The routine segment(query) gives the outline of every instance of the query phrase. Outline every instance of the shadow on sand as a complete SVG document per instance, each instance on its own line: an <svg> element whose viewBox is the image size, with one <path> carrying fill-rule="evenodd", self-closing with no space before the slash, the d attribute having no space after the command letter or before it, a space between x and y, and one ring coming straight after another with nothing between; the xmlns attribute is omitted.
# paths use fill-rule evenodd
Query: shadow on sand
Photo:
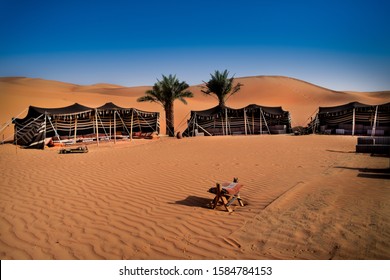
<svg viewBox="0 0 390 280"><path fill-rule="evenodd" d="M353 151L344 151L332 150L328 149L325 151L329 152L338 153L352 153L350 154L355 153L357 152Z"/></svg>
<svg viewBox="0 0 390 280"><path fill-rule="evenodd" d="M209 205L212 200L212 198L208 198L195 196L189 196L183 200L180 200L173 203L176 204L183 205L187 206L192 207L211 208L210 207Z"/></svg>
<svg viewBox="0 0 390 280"><path fill-rule="evenodd" d="M337 166L334 168L346 169L359 171L358 175L356 176L364 178L383 179L390 179L390 167L388 168L361 168L345 167Z"/></svg>

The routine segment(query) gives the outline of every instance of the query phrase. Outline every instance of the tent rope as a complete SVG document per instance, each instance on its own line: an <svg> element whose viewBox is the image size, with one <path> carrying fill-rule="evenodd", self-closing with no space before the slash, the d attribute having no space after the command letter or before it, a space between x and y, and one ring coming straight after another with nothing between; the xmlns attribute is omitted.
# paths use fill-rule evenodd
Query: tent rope
<svg viewBox="0 0 390 280"><path fill-rule="evenodd" d="M115 111L119 117L123 125L129 136L130 138L131 136L129 130L128 130L126 125L122 118L121 117L118 111Z"/></svg>
<svg viewBox="0 0 390 280"><path fill-rule="evenodd" d="M143 119L143 116L139 113L137 109L134 109L137 114L137 116L140 116L146 123L153 131L154 132L158 132L155 130L156 129L152 127L149 123L149 121L148 123L144 117Z"/></svg>
<svg viewBox="0 0 390 280"><path fill-rule="evenodd" d="M104 131L105 136L108 137L109 136L107 132L101 119L99 115L100 114L97 114L98 118L99 119L101 124ZM98 130L97 133L98 135ZM111 140L110 138L109 141Z"/></svg>
<svg viewBox="0 0 390 280"><path fill-rule="evenodd" d="M184 126L184 122L185 120L188 116L189 115L190 115L190 111L189 114L188 112L182 120L177 127L177 130L179 130L179 129L183 124Z"/></svg>
<svg viewBox="0 0 390 280"><path fill-rule="evenodd" d="M51 117L49 116L45 116L48 118L49 122L51 125L54 131L55 135L58 139L60 143L62 143L61 139L57 131L51 121Z"/></svg>
<svg viewBox="0 0 390 280"><path fill-rule="evenodd" d="M0 132L1 132L7 128L11 123L12 125L13 120L17 118L21 115L27 110L29 109L27 108L25 109L14 118L13 118L7 122L0 128Z"/></svg>

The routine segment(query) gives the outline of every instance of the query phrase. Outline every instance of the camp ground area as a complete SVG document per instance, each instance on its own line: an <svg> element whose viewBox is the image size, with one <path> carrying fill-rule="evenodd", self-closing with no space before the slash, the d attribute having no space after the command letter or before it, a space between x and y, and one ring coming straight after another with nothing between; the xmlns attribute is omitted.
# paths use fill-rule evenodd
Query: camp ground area
<svg viewBox="0 0 390 280"><path fill-rule="evenodd" d="M350 135L390 136L390 103L378 105L369 105L357 102L351 102L351 103L328 107L320 107L313 123L311 124L314 128L314 132L325 134Z"/></svg>
<svg viewBox="0 0 390 280"><path fill-rule="evenodd" d="M182 139L163 137L156 141L122 141L116 145L106 142L99 145L88 145L88 153L62 155L55 149L20 149L10 144L0 145L0 161L2 175L0 179L0 236L0 249L3 259L145 259L149 260L164 259L230 259L389 259L390 255L390 187L389 158L355 152L356 137L333 135L310 135L297 137L290 135L266 135L242 136L231 135L211 137L187 137ZM218 197L208 191L218 185L229 186L235 176L242 187L224 201L225 193Z"/></svg>
<svg viewBox="0 0 390 280"><path fill-rule="evenodd" d="M143 137L151 137L152 133L159 134L159 112L148 112L132 108L123 108L111 103L107 103L102 106L95 108L87 107L76 103L62 108L42 108L30 106L26 117L22 119L14 119L15 128L14 143L26 148L36 148L41 149L48 144L58 144L63 145L67 144L84 143L95 141L112 140L129 139Z"/></svg>
<svg viewBox="0 0 390 280"><path fill-rule="evenodd" d="M270 134L285 134L291 132L291 120L289 112L282 109L282 107L269 107L253 104L239 109L235 109L228 107L217 106L212 108L200 111L191 111L190 119L188 121L188 127L183 134L187 136L196 136L203 135L207 136L226 135L247 135Z"/></svg>

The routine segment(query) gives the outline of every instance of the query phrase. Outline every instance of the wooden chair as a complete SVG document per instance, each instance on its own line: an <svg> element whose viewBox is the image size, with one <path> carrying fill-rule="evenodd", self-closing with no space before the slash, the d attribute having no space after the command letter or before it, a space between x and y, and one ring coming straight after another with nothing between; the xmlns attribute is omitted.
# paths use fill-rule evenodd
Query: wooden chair
<svg viewBox="0 0 390 280"><path fill-rule="evenodd" d="M211 207L215 210L218 204L222 204L229 213L233 211L231 207L230 206L237 200L240 206L244 206L244 204L240 196L240 189L244 186L240 184L239 184L237 178L234 178L232 183L224 183L222 184L216 183L216 187L211 188L210 187L209 192L215 194L215 196L212 202L211 203Z"/></svg>

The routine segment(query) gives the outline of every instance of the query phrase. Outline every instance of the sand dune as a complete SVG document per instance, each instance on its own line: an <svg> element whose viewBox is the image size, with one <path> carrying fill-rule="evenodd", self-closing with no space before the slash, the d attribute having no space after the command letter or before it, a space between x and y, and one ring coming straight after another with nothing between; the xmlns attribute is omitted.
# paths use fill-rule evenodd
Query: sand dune
<svg viewBox="0 0 390 280"><path fill-rule="evenodd" d="M126 87L109 84L99 84L84 86L48 80L16 77L0 78L0 96L1 100L0 107L0 124L4 124L31 105L42 107L58 107L67 106L76 102L91 107L102 105L107 102L113 102L122 107L134 107L148 111L159 111L164 118L162 107L157 104L136 102L137 98L143 95L150 87L145 86L135 87ZM292 78L276 76L257 76L253 77L237 78L236 81L243 84L242 90L227 101L227 105L234 108L240 108L250 104L257 104L267 106L282 106L284 110L290 111L293 126L306 126L310 119L315 113L319 106L332 106L354 101L370 104L381 104L389 101L390 92L371 93L355 92L342 92L334 91ZM182 132L185 128L185 124L191 110L202 110L217 105L217 100L211 96L206 96L201 93L200 85L195 85L190 87L195 96L195 98L188 100L188 105L175 101L175 121L177 129ZM165 133L165 122L161 120L162 132ZM3 135L12 135L12 129L8 129Z"/></svg>
<svg viewBox="0 0 390 280"><path fill-rule="evenodd" d="M319 136L261 135L263 136L201 137L180 139L162 137L158 140L135 140L131 142L89 144L89 153L60 155L57 148L41 150L24 150L10 144L0 145L0 259L390 259L390 227L389 158L355 154L356 136ZM77 102L87 106L98 106L111 101L122 107L136 107L142 110L163 112L159 104L137 103L136 99L150 87L125 87L107 84L84 86L53 81L18 77L14 78L0 78L0 124L5 123L31 105L42 107L61 107ZM333 91L291 78L259 76L236 79L244 85L241 92L228 100L227 105L236 108L253 103L268 106L280 106L290 111L293 125L304 125L319 106L329 106L355 101L371 104L381 104L389 101L389 92L369 93ZM237 176L244 185L242 196L246 205L229 214L222 209L212 210L207 206L213 197L207 190L216 183L229 180ZM201 94L199 84L191 87L195 95L186 105L175 103L175 117L178 130L184 130L186 117L191 110L205 109L217 105L216 99ZM11 124L0 137L12 136L13 129Z"/></svg>

